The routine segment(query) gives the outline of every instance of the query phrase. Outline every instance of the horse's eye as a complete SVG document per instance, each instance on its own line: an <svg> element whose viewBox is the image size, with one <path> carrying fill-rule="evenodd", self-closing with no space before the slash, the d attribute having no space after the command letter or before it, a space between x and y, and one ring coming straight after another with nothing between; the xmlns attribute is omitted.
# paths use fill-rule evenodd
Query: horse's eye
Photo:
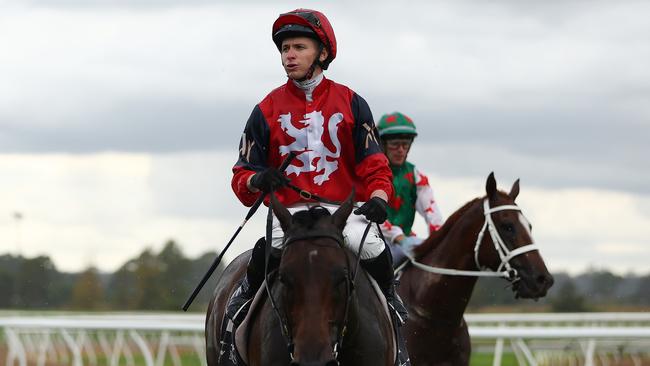
<svg viewBox="0 0 650 366"><path fill-rule="evenodd" d="M279 274L278 277L278 281L285 286L290 287L292 281L291 280L288 276L281 274Z"/></svg>
<svg viewBox="0 0 650 366"><path fill-rule="evenodd" d="M515 226L509 223L504 223L500 225L501 229L509 233L514 233L515 231Z"/></svg>
<svg viewBox="0 0 650 366"><path fill-rule="evenodd" d="M348 277L342 276L338 278L334 281L335 286L338 286L345 285Z"/></svg>

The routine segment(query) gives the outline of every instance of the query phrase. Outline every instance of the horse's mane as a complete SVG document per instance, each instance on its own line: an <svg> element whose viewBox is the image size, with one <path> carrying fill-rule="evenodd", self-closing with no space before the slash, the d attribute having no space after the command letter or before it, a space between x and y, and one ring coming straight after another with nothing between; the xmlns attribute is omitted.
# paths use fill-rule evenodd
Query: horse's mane
<svg viewBox="0 0 650 366"><path fill-rule="evenodd" d="M466 203L466 204L456 211L448 218L440 229L434 232L420 245L415 247L413 251L415 259L419 259L427 253L437 247L453 226L459 219L473 204L482 199L480 196Z"/></svg>

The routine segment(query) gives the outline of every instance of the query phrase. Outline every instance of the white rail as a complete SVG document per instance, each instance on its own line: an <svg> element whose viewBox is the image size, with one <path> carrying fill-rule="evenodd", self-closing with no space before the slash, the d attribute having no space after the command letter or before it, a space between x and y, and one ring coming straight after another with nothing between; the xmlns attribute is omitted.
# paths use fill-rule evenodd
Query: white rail
<svg viewBox="0 0 650 366"><path fill-rule="evenodd" d="M147 366L161 366L169 356L175 366L181 366L181 350L189 350L205 364L205 354L203 334L204 324L204 314L155 314L119 313L114 314L28 316L23 315L0 317L0 327L4 336L0 335L0 350L5 343L7 351L6 366L26 366L28 360L42 366L51 361L80 366L85 363L96 366L98 349L109 361L109 365L116 365L122 357L132 366L135 353L142 355ZM634 364L640 365L650 361L650 313L571 313L567 314L466 314L473 343L484 345L494 341L494 365L500 365L507 343L521 365L537 365L553 363L553 358L562 353L571 355L575 364L593 365L597 358L609 357L624 348Z"/></svg>
<svg viewBox="0 0 650 366"><path fill-rule="evenodd" d="M469 327L469 332L473 342L485 340L495 340L493 365L500 365L504 351L504 345L508 342L520 365L558 364L581 364L593 366L598 358L601 364L609 364L610 358L619 359L625 354L635 366L650 363L650 313L513 313L509 314L466 314L465 318Z"/></svg>
<svg viewBox="0 0 650 366"><path fill-rule="evenodd" d="M134 355L138 354L142 356L147 366L162 366L168 357L175 366L181 366L183 354L192 353L199 359L202 365L207 366L203 334L204 326L204 315L146 314L98 314L89 315L16 316L0 317L0 326L4 331L4 341L0 335L0 350L3 342L7 345L6 366L26 366L30 360L40 366L48 363L81 366L85 364L97 365L97 349L107 358L109 366L117 366L122 358L131 366L135 364Z"/></svg>
<svg viewBox="0 0 650 366"><path fill-rule="evenodd" d="M469 325L483 325L488 323L497 324L507 324L511 325L537 323L544 324L592 324L597 323L602 324L609 323L624 324L622 323L643 324L650 324L650 313L637 313L630 312L626 313L618 312L609 312L605 313L521 313L469 314L465 314L465 319Z"/></svg>

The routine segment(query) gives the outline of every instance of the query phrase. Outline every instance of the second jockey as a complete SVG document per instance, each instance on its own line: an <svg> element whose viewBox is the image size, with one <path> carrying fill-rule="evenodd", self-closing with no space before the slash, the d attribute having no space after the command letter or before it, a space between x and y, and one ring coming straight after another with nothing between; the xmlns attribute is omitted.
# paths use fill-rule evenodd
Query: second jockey
<svg viewBox="0 0 650 366"><path fill-rule="evenodd" d="M382 224L382 231L389 242L400 246L404 253L410 254L413 248L421 243L422 239L417 237L412 230L416 210L425 220L430 234L438 229L443 223L441 212L434 198L433 191L426 176L417 169L414 164L407 161L407 157L417 133L415 125L409 117L399 112L383 115L378 125L379 132L383 147L391 167L395 192L388 210L388 220ZM403 258L404 254L396 252L394 254L397 264Z"/></svg>
<svg viewBox="0 0 650 366"><path fill-rule="evenodd" d="M278 199L292 213L315 205L286 186L290 178L293 185L328 200L342 202L354 189L356 202L363 203L349 218L344 231L345 245L356 253L368 221L383 223L387 218L388 200L393 194L391 170L386 157L382 152L378 135L369 106L363 98L347 87L325 78L323 74L337 55L337 43L331 24L321 12L307 9L298 9L279 16L272 26L272 38L280 53L283 67L288 79L286 83L270 92L253 110L244 129L239 148L239 159L233 168L232 187L236 195L244 205L251 206L262 193L274 189ZM377 231L376 225L372 225L361 253L361 264L378 283L392 308L405 320L407 311L395 293L391 254ZM226 313L237 325L244 318L251 300L264 278L264 240L260 240L254 247L245 277L229 301ZM279 264L279 251L283 246L283 233L278 221L274 217L271 244L274 250L269 265L272 269ZM277 169L290 152L298 155L283 173ZM333 211L339 206L322 204L327 209Z"/></svg>

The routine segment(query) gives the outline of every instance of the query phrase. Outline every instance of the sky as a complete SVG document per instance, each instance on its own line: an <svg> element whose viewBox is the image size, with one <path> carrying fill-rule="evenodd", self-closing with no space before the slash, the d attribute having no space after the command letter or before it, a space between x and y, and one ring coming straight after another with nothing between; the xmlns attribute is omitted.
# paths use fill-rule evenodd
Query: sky
<svg viewBox="0 0 650 366"><path fill-rule="evenodd" d="M518 203L534 227L533 235L550 270L576 273L591 268L605 268L621 273L648 273L650 252L650 108L650 3L638 1L376 1L371 5L341 1L279 2L254 1L0 0L0 254L50 255L60 270L77 271L93 265L110 272L148 247L158 251L169 238L179 242L189 257L223 247L247 212L230 189L231 168L236 159L240 135L251 110L269 91L287 81L269 30L279 13L307 6L327 14L338 37L338 55L325 76L352 88L367 100L377 121L385 112L402 111L415 121L419 134L408 158L428 175L445 218L472 198L483 195L486 177L494 170L500 188L507 191L517 177L522 180ZM251 246L264 231L264 214L261 210L238 238L228 259ZM417 218L416 231L425 232L422 220Z"/></svg>

